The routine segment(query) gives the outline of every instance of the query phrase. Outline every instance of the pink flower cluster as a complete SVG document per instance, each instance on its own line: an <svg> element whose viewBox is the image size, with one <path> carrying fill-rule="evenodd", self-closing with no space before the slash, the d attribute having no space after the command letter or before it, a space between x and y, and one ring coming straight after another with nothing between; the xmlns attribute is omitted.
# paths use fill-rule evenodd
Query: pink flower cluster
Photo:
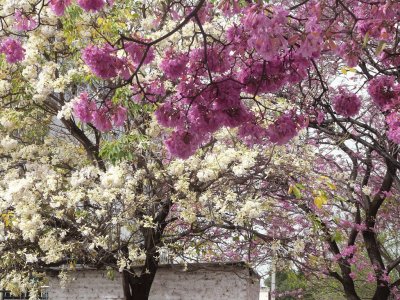
<svg viewBox="0 0 400 300"><path fill-rule="evenodd" d="M175 129L168 138L166 144L171 154L184 158L191 154L209 139L210 135L222 127L239 127L238 134L249 145L269 141L278 144L284 144L296 135L306 120L293 113L284 114L266 129L260 126L254 113L249 110L242 98L246 94L256 95L277 92L287 85L299 82L305 78L311 64L310 60L319 57L322 45L321 38L322 32L318 18L307 18L300 32L293 32L288 20L288 11L277 5L272 11L269 6L259 4L246 6L242 8L234 6L234 10L239 9L245 11L240 23L232 25L226 32L227 44L212 43L204 47L192 48L186 53L167 50L159 66L166 78L177 82L175 93L168 93L165 89L162 80L143 82L132 87L134 100L139 102L143 100L155 102L163 98L163 104L159 106L155 114L160 124ZM82 58L95 75L104 79L110 79L129 69L137 68L139 64L149 64L154 58L154 50L139 42L124 42L123 48L126 53L126 58L119 58L116 54L116 50L110 46L99 47L90 46L85 49ZM204 10L206 19L209 14ZM226 9L230 10L230 4Z"/></svg>
<svg viewBox="0 0 400 300"><path fill-rule="evenodd" d="M340 87L338 93L334 98L333 101L333 107L336 113L343 116L347 117L351 117L356 115L359 111L361 107L361 101L359 97L355 94L349 91L345 88Z"/></svg>
<svg viewBox="0 0 400 300"><path fill-rule="evenodd" d="M153 81L146 83L142 83L142 86L134 85L132 87L133 94L132 98L135 102L140 103L144 101L155 103L160 99L166 94L165 88L163 82L157 81Z"/></svg>
<svg viewBox="0 0 400 300"><path fill-rule="evenodd" d="M351 246L348 246L341 251L341 255L343 258L348 257L355 254L355 253L357 249L358 248L354 245L349 245Z"/></svg>
<svg viewBox="0 0 400 300"><path fill-rule="evenodd" d="M298 130L304 125L304 119L295 115L293 111L282 115L272 124L268 128L268 132L267 132L270 142L275 143L279 145L282 145L286 143L290 140L297 135Z"/></svg>
<svg viewBox="0 0 400 300"><path fill-rule="evenodd" d="M66 8L71 5L71 0L50 0L49 5L54 14L58 16L62 16L64 13Z"/></svg>
<svg viewBox="0 0 400 300"><path fill-rule="evenodd" d="M199 134L192 131L181 130L180 129L173 132L170 136L165 142L166 147L171 155L176 156L180 158L185 159L191 156L197 149L199 144L202 142L203 138Z"/></svg>
<svg viewBox="0 0 400 300"><path fill-rule="evenodd" d="M391 112L386 118L386 124L387 122L389 128L387 134L388 138L394 142L398 144L400 144L400 117L399 113L395 112Z"/></svg>
<svg viewBox="0 0 400 300"><path fill-rule="evenodd" d="M129 54L131 59L136 66L137 66L143 61L142 65L143 64L147 64L153 61L154 57L155 57L154 50L153 48L149 48L149 49L146 53L146 46L138 43L130 42L126 43L124 48L127 53Z"/></svg>
<svg viewBox="0 0 400 300"><path fill-rule="evenodd" d="M359 45L353 41L350 42L346 41L336 49L336 52L339 56L343 58L346 63L348 67L353 67L357 66L361 50Z"/></svg>
<svg viewBox="0 0 400 300"><path fill-rule="evenodd" d="M284 62L277 58L265 63L259 63L251 65L249 68L243 68L238 77L239 81L245 85L245 91L252 94L270 93L275 92L281 88L287 81L286 71L284 66Z"/></svg>
<svg viewBox="0 0 400 300"><path fill-rule="evenodd" d="M108 44L106 44L101 47L90 45L85 48L82 54L82 58L94 74L103 79L109 79L119 75L125 79L129 79L133 66L138 67L139 63L148 64L154 59L154 49L150 48L147 50L147 46L137 43L130 42L125 45L125 50L128 55L127 57L118 57L117 54L118 49L114 48Z"/></svg>
<svg viewBox="0 0 400 300"><path fill-rule="evenodd" d="M368 91L373 101L381 110L385 111L392 108L399 103L400 99L399 100L400 92L400 86L394 82L395 78L392 76L381 75L373 79L369 82Z"/></svg>
<svg viewBox="0 0 400 300"><path fill-rule="evenodd" d="M4 53L6 57L7 62L12 63L18 62L23 60L25 56L25 49L24 49L19 41L12 38L7 38L0 43L0 53Z"/></svg>
<svg viewBox="0 0 400 300"><path fill-rule="evenodd" d="M247 43L248 47L255 49L259 55L266 60L271 60L280 52L285 50L287 46L287 41L284 36L284 29L287 23L288 11L280 7L276 7L274 15L270 18L265 12L263 6L253 5L247 9L241 22L244 28L244 32L247 32L249 36Z"/></svg>
<svg viewBox="0 0 400 300"><path fill-rule="evenodd" d="M90 45L84 49L82 56L83 60L89 67L94 74L103 79L109 79L117 76L123 69L125 64L123 59L117 57L116 52L114 48L107 44L100 48L94 45Z"/></svg>
<svg viewBox="0 0 400 300"><path fill-rule="evenodd" d="M209 138L209 134L214 132L224 126L231 127L237 127L251 121L253 117L252 113L245 107L240 98L241 85L233 80L226 80L228 81L217 82L209 86L200 92L195 96L191 96L192 92L196 94L196 87L192 84L179 86L182 94L190 93L180 101L167 101L157 109L156 116L159 123L164 126L175 128L176 131L170 136L166 143L170 153L179 157L184 158L194 153L198 146ZM191 144L185 143L189 140Z"/></svg>
<svg viewBox="0 0 400 300"><path fill-rule="evenodd" d="M87 12L91 12L91 11L95 12L99 11L105 6L106 2L105 0L77 0L77 4L84 10ZM71 5L72 1L70 0L50 0L50 4L49 2L50 7L54 13L58 16L62 16L65 12L66 8ZM109 4L113 3L110 0Z"/></svg>
<svg viewBox="0 0 400 300"><path fill-rule="evenodd" d="M161 63L160 66L161 69L167 77L167 78L172 79L176 79L183 75L185 73L189 59L188 56L182 53L174 53L171 49L167 51L166 52L164 58Z"/></svg>
<svg viewBox="0 0 400 300"><path fill-rule="evenodd" d="M323 39L322 30L318 22L318 18L314 16L310 17L305 26L306 28L306 34L304 39L301 43L299 48L297 52L305 58L318 58L320 54L322 45L323 43Z"/></svg>
<svg viewBox="0 0 400 300"><path fill-rule="evenodd" d="M79 99L74 103L73 108L74 115L78 118L85 123L91 123L100 131L108 131L115 127L119 127L123 125L126 120L127 116L127 111L125 107L113 105L111 101L107 101L100 107L97 106L95 101L89 99L89 95L85 92L80 94Z"/></svg>
<svg viewBox="0 0 400 300"><path fill-rule="evenodd" d="M100 10L104 7L105 3L105 1L103 0L77 0L77 4L83 9L88 12L91 11L96 12Z"/></svg>
<svg viewBox="0 0 400 300"><path fill-rule="evenodd" d="M14 19L15 23L14 25L16 30L19 31L25 31L34 29L37 25L37 21L32 18L28 16L25 16L21 10L17 10L14 14Z"/></svg>
<svg viewBox="0 0 400 300"><path fill-rule="evenodd" d="M264 144L268 136L268 130L265 128L261 126L254 121L250 121L245 123L239 127L238 135L242 140L245 143L250 146L254 145L255 144Z"/></svg>

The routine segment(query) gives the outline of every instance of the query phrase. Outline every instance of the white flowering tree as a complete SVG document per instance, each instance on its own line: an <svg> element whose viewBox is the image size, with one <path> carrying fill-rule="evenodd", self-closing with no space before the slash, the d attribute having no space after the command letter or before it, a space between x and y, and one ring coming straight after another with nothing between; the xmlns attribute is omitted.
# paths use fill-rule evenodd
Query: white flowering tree
<svg viewBox="0 0 400 300"><path fill-rule="evenodd" d="M234 261L243 260L256 263L265 262L266 249L275 236L263 229L268 214L275 215L273 199L260 192L260 184L266 180L271 180L268 190L282 186L289 178L286 172L290 171L292 175L309 167L307 163L298 161L296 166L283 168L283 160L289 160L295 156L283 148L266 150L258 149L249 150L246 146L234 143L229 130L223 130L214 141L195 156L185 161L168 158L159 142L160 128L142 109L131 114L131 122L138 121L136 127L128 132L115 132L116 137L101 135L91 128L79 127L72 117L68 119L64 116L59 120L55 118L56 112L29 104L24 107L10 106L0 112L1 158L0 206L2 219L0 233L0 274L2 287L16 294L29 291L32 299L37 298L39 286L46 281L46 271L51 267L59 267L61 283L67 285L69 274L79 264L109 269L110 277L113 272L123 272L123 287L127 299L147 299L159 263L158 259L161 248L169 249L170 254L185 261ZM294 236L286 236L282 241L291 241ZM258 241L256 246L248 245L252 241Z"/></svg>

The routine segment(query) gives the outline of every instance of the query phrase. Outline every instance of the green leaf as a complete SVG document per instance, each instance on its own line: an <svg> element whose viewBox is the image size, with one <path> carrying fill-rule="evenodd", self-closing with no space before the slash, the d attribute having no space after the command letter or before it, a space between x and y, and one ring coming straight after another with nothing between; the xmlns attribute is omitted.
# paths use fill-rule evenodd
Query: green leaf
<svg viewBox="0 0 400 300"><path fill-rule="evenodd" d="M366 47L369 40L369 32L367 32L364 37L362 48L365 48Z"/></svg>
<svg viewBox="0 0 400 300"><path fill-rule="evenodd" d="M386 45L387 44L383 41L380 41L378 45L375 53L376 55L380 55L380 54L384 49Z"/></svg>
<svg viewBox="0 0 400 300"><path fill-rule="evenodd" d="M336 230L333 234L331 238L331 240L336 242L339 243L343 240L343 237L340 231Z"/></svg>
<svg viewBox="0 0 400 300"><path fill-rule="evenodd" d="M293 187L293 195L298 199L302 198L302 195L300 190L296 185L294 186Z"/></svg>

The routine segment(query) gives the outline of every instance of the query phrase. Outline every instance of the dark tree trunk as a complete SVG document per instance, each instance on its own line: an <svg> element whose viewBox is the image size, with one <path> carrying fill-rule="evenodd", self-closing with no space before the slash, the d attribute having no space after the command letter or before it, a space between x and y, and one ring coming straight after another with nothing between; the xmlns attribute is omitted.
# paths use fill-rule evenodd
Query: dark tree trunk
<svg viewBox="0 0 400 300"><path fill-rule="evenodd" d="M347 275L345 275L344 277L343 275L343 280L342 284L345 292L346 298L349 300L359 300L361 299L357 294L354 283L353 279Z"/></svg>
<svg viewBox="0 0 400 300"><path fill-rule="evenodd" d="M158 224L157 228L141 228L141 232L143 236L143 248L146 253L146 259L144 264L141 268L140 275L134 274L133 269L129 270L123 270L123 287L125 298L127 300L148 300L152 284L154 280L158 267L158 259L159 255L158 248L161 244L161 240L163 232L167 224L165 220L169 212L172 202L167 200L161 208L155 219Z"/></svg>
<svg viewBox="0 0 400 300"><path fill-rule="evenodd" d="M156 273L157 267L155 269L149 272L142 270L140 276L136 275L132 272L128 270L124 270L122 275L123 279L123 286L125 298L127 300L148 300L150 293L151 287Z"/></svg>
<svg viewBox="0 0 400 300"><path fill-rule="evenodd" d="M384 275L386 271L382 258L377 240L376 235L372 230L367 230L363 232L363 236L368 255L370 259L372 265L376 266L376 281L377 287L374 294L372 300L385 300L389 299L390 294L390 290L389 283L381 279L383 275ZM367 225L370 225L373 229L374 222L369 221L367 217Z"/></svg>
<svg viewBox="0 0 400 300"><path fill-rule="evenodd" d="M160 243L161 232L150 228L142 228L142 232L144 237L144 246L146 253L146 259L144 265L141 267L140 274L135 274L134 270L123 270L123 287L124 293L126 300L148 300L150 292L151 287L155 277L158 267L158 254L157 247Z"/></svg>

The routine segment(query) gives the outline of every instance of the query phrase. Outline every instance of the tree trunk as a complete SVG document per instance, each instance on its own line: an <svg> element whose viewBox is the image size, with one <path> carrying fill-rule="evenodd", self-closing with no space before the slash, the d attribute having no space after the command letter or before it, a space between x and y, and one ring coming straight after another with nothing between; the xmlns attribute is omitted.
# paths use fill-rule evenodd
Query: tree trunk
<svg viewBox="0 0 400 300"><path fill-rule="evenodd" d="M384 286L378 286L372 299L375 300L388 300L390 295L390 290L386 283L386 285Z"/></svg>
<svg viewBox="0 0 400 300"><path fill-rule="evenodd" d="M136 275L133 269L129 270L123 270L123 287L125 298L125 300L148 300L152 284L154 280L158 267L158 260L159 254L157 248L160 244L161 236L165 226L160 225L157 229L149 228L141 228L144 239L144 249L146 252L146 259L144 264L141 268L140 276Z"/></svg>
<svg viewBox="0 0 400 300"><path fill-rule="evenodd" d="M354 282L349 276L345 276L344 275L342 284L345 292L346 298L346 299L351 300L359 300L361 299L357 294L355 289Z"/></svg>
<svg viewBox="0 0 400 300"><path fill-rule="evenodd" d="M134 273L127 270L124 270L122 275L123 279L123 287L125 298L127 300L148 300L149 298L151 288L155 275L156 271L149 273L141 273L140 276L135 275Z"/></svg>
<svg viewBox="0 0 400 300"><path fill-rule="evenodd" d="M161 240L164 230L168 223L165 222L172 204L171 200L167 200L162 203L154 220L159 225L155 228L149 228L141 227L141 232L143 236L143 248L146 253L146 259L139 276L137 276L133 270L123 270L122 278L123 280L123 289L125 297L125 300L148 300L152 284L154 280L158 267L158 259L159 255L158 248L161 244Z"/></svg>

